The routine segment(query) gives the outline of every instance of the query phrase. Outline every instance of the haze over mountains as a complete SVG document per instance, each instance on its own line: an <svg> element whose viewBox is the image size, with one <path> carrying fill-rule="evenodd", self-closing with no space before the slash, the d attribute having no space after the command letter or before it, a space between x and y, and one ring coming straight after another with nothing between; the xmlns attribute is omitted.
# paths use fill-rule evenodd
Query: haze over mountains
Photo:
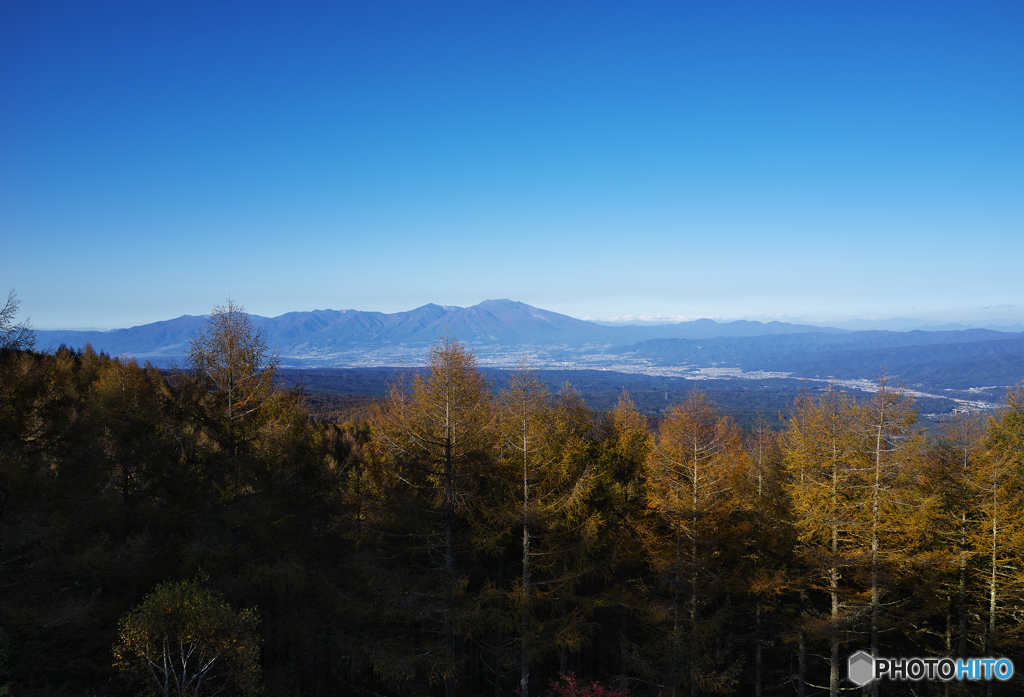
<svg viewBox="0 0 1024 697"><path fill-rule="evenodd" d="M842 333L838 330L774 322L767 323L739 321L721 324L707 318L671 325L643 326L605 326L508 300L488 300L467 308L428 304L410 311L387 314L354 310L318 310L288 313L272 318L253 316L254 321L265 330L269 343L278 347L285 358L306 359L352 348L366 350L403 346L413 349L426 347L446 332L474 347L537 345L542 346L581 346L591 344L614 345L659 338L699 339L720 336L750 336L812 332ZM186 354L189 338L206 317L185 315L176 319L107 332L60 330L38 331L40 345L82 346L89 341L96 350L129 354L154 361L179 359Z"/></svg>
<svg viewBox="0 0 1024 697"><path fill-rule="evenodd" d="M737 321L722 323L704 319L673 324L612 326L581 320L509 300L488 300L468 308L428 304L410 311L390 314L352 310L318 310L252 318L265 331L268 343L280 351L285 367L337 367L418 365L432 342L447 333L474 348L482 365L510 367L524 359L537 368L597 368L631 372L719 375L764 371L816 378L872 378L884 365L898 378L928 387L966 388L1014 384L1024 376L1024 333L981 329L933 331L860 331L776 322ZM89 342L95 350L115 355L126 354L157 365L183 364L190 338L206 317L186 315L175 319L114 331L37 331L40 349L65 344L79 349Z"/></svg>

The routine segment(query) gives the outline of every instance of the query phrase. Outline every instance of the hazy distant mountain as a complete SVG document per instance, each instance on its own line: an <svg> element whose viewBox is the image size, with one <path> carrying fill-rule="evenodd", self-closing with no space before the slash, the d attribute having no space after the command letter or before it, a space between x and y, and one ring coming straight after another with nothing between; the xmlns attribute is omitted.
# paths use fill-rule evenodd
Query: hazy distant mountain
<svg viewBox="0 0 1024 697"><path fill-rule="evenodd" d="M822 332L820 328L774 322L766 323L742 321L720 324L706 319L672 325L609 327L508 300L488 300L468 308L429 304L407 312L387 313L330 309L288 313L272 318L255 317L255 322L265 329L269 343L279 348L283 356L299 357L315 353L367 349L391 346L426 346L447 333L472 346L507 345L609 346L659 337L684 338L767 335L807 332ZM82 348L88 341L96 350L116 355L124 353L143 359L165 362L185 356L189 339L205 317L185 315L176 319L107 332L46 330L37 332L39 347L66 345Z"/></svg>
<svg viewBox="0 0 1024 697"><path fill-rule="evenodd" d="M937 324L917 318L893 318L882 320L859 319L835 322L830 322L829 327L855 331L896 331L901 332L918 330L923 331L954 331L970 329L986 329L1003 332L1018 333L1024 331L1024 323L1015 320L1001 319L988 320L983 323L959 322Z"/></svg>
<svg viewBox="0 0 1024 697"><path fill-rule="evenodd" d="M193 335L206 317L185 315L178 318L125 329L106 331L36 330L36 348L44 350L55 348L62 344L75 348L82 348L88 342L98 351L104 351L112 355L126 354L135 357L141 361L151 359L155 362L166 363L173 359L180 360L187 349L189 337Z"/></svg>

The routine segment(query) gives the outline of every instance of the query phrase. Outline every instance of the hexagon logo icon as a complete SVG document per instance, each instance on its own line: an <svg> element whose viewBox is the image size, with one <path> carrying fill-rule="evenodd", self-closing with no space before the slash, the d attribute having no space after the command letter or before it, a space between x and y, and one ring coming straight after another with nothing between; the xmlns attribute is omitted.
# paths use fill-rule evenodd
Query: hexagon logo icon
<svg viewBox="0 0 1024 697"><path fill-rule="evenodd" d="M848 679L857 686L862 686L873 680L874 665L874 661L871 655L862 650L860 650L848 657Z"/></svg>

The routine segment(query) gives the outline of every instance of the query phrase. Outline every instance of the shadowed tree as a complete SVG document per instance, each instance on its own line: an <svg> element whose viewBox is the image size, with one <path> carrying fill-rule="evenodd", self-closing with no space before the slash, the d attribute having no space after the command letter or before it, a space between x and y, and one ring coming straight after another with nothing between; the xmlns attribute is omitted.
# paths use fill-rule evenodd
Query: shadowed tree
<svg viewBox="0 0 1024 697"><path fill-rule="evenodd" d="M584 613L573 592L588 565L587 553L595 541L601 518L586 505L595 481L587 435L591 429L590 414L575 391L567 385L553 401L534 373L522 368L513 373L498 402L501 461L508 478L517 480L518 495L499 505L495 516L500 527L514 527L521 536L521 575L512 601L519 614L520 694L529 696L530 661L554 647L564 654L581 646Z"/></svg>
<svg viewBox="0 0 1024 697"><path fill-rule="evenodd" d="M148 485L146 470L156 467L166 455L161 446L159 432L160 419L154 382L160 380L139 367L135 360L122 357L109 360L102 365L93 384L89 411L98 429L103 449L104 461L110 477L109 485L120 493L122 501L122 522L121 539L126 541L133 531L133 518L138 498Z"/></svg>
<svg viewBox="0 0 1024 697"><path fill-rule="evenodd" d="M393 383L387 402L372 424L374 455L379 467L377 475L389 497L402 501L408 515L415 515L415 525L404 533L406 539L419 541L417 561L427 576L416 579L416 590L394 600L420 616L440 616L441 645L421 652L431 664L431 679L444 683L446 697L454 697L462 667L456 639L465 614L463 593L466 579L458 560L460 521L470 514L493 462L494 424L492 400L488 384L477 368L475 357L460 343L447 337L434 344L428 353L426 374L417 373L409 384L403 380Z"/></svg>
<svg viewBox="0 0 1024 697"><path fill-rule="evenodd" d="M788 509L779 434L773 432L763 414L759 413L750 431L745 434L744 444L747 454L747 466L738 496L745 521L744 579L742 586L754 603L753 640L754 657L753 664L754 697L761 697L765 683L765 649L772 647L774 642L767 637L781 633L773 614L788 584L786 568L792 565L793 528Z"/></svg>
<svg viewBox="0 0 1024 697"><path fill-rule="evenodd" d="M266 435L266 425L275 417L281 396L274 390L280 358L276 351L269 350L263 330L255 325L242 306L229 299L226 303L215 308L191 340L187 363L192 376L210 395L198 394L203 409L195 415L217 444L218 456L224 466L223 479L214 482L227 502L231 544L236 550L240 543L240 513L238 503L241 495L250 491L244 478L254 471L255 450L261 437Z"/></svg>
<svg viewBox="0 0 1024 697"><path fill-rule="evenodd" d="M602 443L607 465L604 470L612 510L608 518L613 535L609 545L612 551L612 578L608 588L609 601L617 608L619 616L619 657L620 661L619 688L626 691L630 683L630 668L640 667L641 672L645 663L636 630L632 628L635 612L644 606L644 584L638 583L636 571L644 566L645 552L641 534L647 508L644 487L645 464L653 444L653 437L646 417L639 413L629 395L624 393L620 398L607 423Z"/></svg>
<svg viewBox="0 0 1024 697"><path fill-rule="evenodd" d="M927 529L931 500L923 496L918 483L924 469L924 433L916 427L917 413L912 396L901 388L894 388L889 377L883 373L879 378L877 391L851 414L860 442L854 462L864 499L857 511L851 511L851 519L860 522L859 541L868 559L864 570L870 598L870 643L872 655L880 655L880 633L886 614L892 616L894 589L899 580L916 577L916 569ZM878 697L879 681L874 681L871 686L872 697ZM889 595L888 602L883 610L883 595Z"/></svg>

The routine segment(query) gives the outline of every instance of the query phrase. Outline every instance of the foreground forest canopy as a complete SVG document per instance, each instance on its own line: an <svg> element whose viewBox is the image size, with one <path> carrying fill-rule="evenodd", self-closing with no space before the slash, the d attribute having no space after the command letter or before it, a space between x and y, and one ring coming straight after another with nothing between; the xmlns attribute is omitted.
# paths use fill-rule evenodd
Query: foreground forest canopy
<svg viewBox="0 0 1024 697"><path fill-rule="evenodd" d="M142 637L159 636L162 604L193 597L191 622L244 624L244 672L221 671L223 694L310 695L542 695L559 676L572 674L595 695L836 695L847 690L845 657L861 648L880 656L1020 656L1024 632L1024 389L1011 389L1001 413L953 417L929 440L917 429L914 399L884 379L880 391L858 402L839 390L798 396L775 431L764 421L742 430L697 391L652 422L623 394L612 411L594 412L570 386L551 394L528 369L515 372L495 391L463 344L444 338L432 348L426 370L393 380L388 397L362 422L323 424L309 418L300 393L279 388L277 359L243 311L231 304L217 308L192 342L187 367L169 374L90 350L0 348L0 690L12 695L132 695L155 688L151 674L133 669ZM876 694L1020 694L1020 675L1010 683L881 683Z"/></svg>

